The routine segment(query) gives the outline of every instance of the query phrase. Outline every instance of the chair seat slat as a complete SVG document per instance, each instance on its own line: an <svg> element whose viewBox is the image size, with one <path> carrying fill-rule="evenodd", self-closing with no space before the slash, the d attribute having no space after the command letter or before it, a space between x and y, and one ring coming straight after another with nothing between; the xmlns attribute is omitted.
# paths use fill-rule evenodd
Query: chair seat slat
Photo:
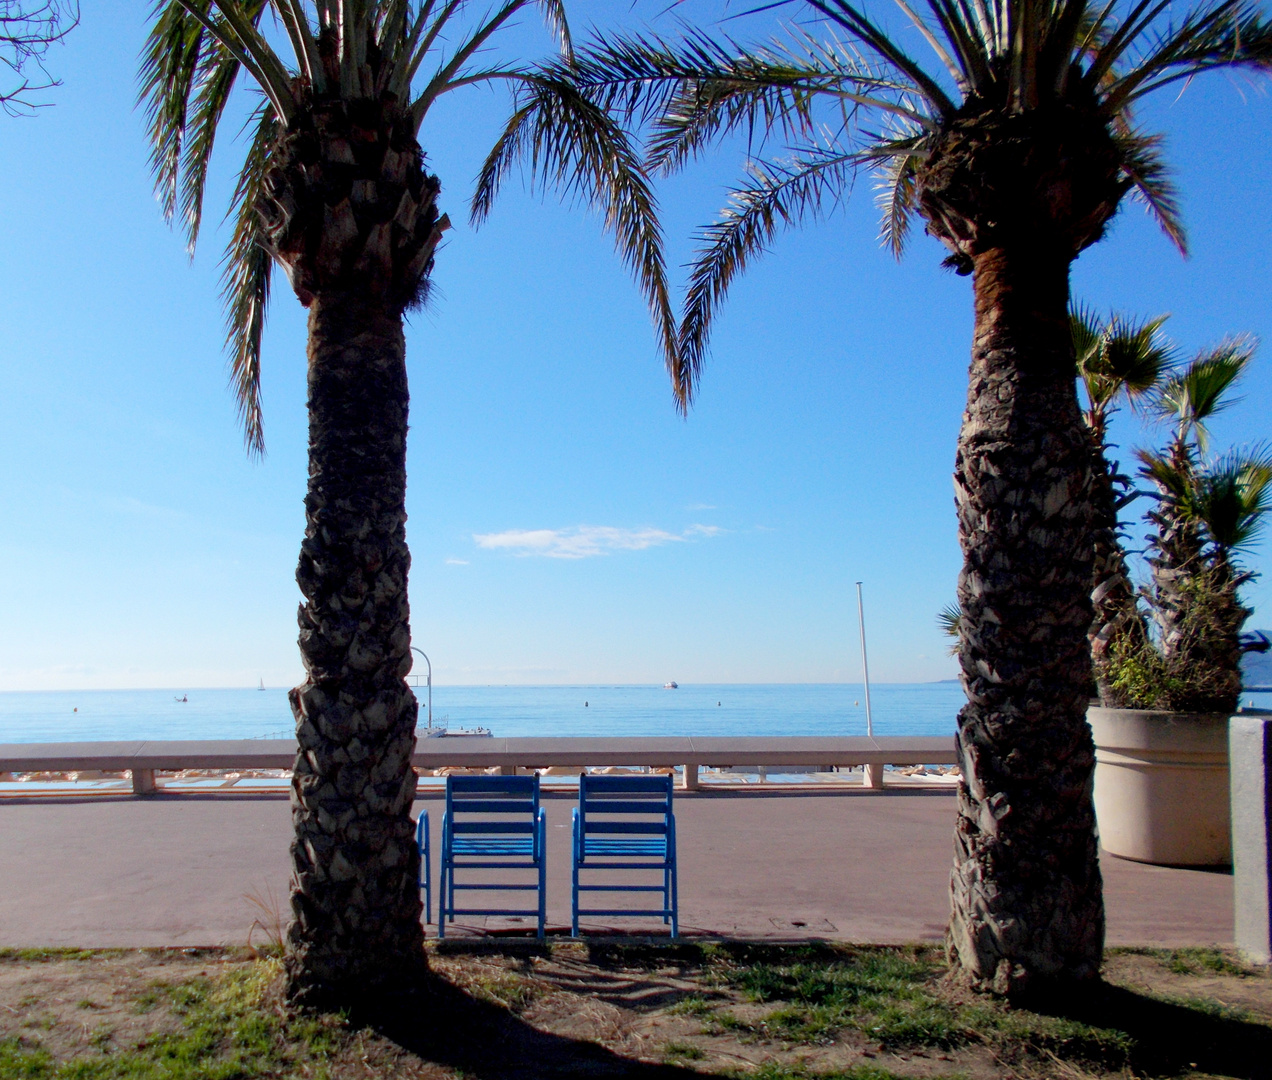
<svg viewBox="0 0 1272 1080"><path fill-rule="evenodd" d="M596 814L612 814L665 815L669 809L665 799L640 801L601 800L589 797L582 804L584 814L590 816Z"/></svg>
<svg viewBox="0 0 1272 1080"><path fill-rule="evenodd" d="M494 834L513 835L532 834L535 826L532 818L522 821L472 821L452 818L451 829L453 834Z"/></svg>
<svg viewBox="0 0 1272 1080"><path fill-rule="evenodd" d="M645 842L608 842L588 841L583 846L582 851L584 856L622 855L643 855L663 857L668 853L668 847L664 841Z"/></svg>
<svg viewBox="0 0 1272 1080"><path fill-rule="evenodd" d="M622 834L667 835L669 826L664 822L630 821L598 821L588 817L583 823L583 831L585 835L607 834L614 835Z"/></svg>

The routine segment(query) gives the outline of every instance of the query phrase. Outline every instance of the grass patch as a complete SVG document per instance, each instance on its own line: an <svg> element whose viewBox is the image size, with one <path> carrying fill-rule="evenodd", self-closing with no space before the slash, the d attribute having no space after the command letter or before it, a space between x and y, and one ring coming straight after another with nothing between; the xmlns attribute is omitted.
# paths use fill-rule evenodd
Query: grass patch
<svg viewBox="0 0 1272 1080"><path fill-rule="evenodd" d="M664 1059L670 1062L681 1060L702 1060L706 1054L700 1048L691 1044L676 1042L670 1042L664 1046L663 1051Z"/></svg>
<svg viewBox="0 0 1272 1080"><path fill-rule="evenodd" d="M689 994L669 1006L665 1011L670 1015L681 1015L697 1017L703 1017L712 1015L718 1006L719 1002L712 1002L700 994Z"/></svg>
<svg viewBox="0 0 1272 1080"><path fill-rule="evenodd" d="M165 1002L180 1019L179 1030L148 1037L133 1047L114 1047L112 1029L106 1025L90 1033L86 1041L93 1049L68 1060L55 1060L44 1047L20 1037L0 1040L0 1077L4 1080L245 1080L255 1077L293 1074L300 1059L304 1059L306 1076L321 1075L323 1060L339 1046L340 1018L290 1019L284 1011L270 1007L267 997L280 969L277 961L264 961L219 975L215 980L203 977L172 984L154 983L145 989L134 1006L145 1012Z"/></svg>
<svg viewBox="0 0 1272 1080"><path fill-rule="evenodd" d="M886 1049L929 1048L950 1049L975 1043L1035 1054L1042 1052L1119 1069L1128 1063L1136 1042L1125 1032L1072 1019L1011 1008L1004 1003L977 999L964 1003L938 985L946 967L939 951L933 948L857 948L824 944L782 948L738 947L715 954L707 970L710 978L741 993L748 1001L775 1006L758 1024L744 1025L759 1034L796 1043L823 1044L830 1042L841 1032L852 1031ZM710 1019L721 1028L729 1027L724 1012L718 1012Z"/></svg>
<svg viewBox="0 0 1272 1080"><path fill-rule="evenodd" d="M13 961L25 963L41 963L61 961L87 961L124 955L124 950L100 950L69 948L0 948L0 961Z"/></svg>
<svg viewBox="0 0 1272 1080"><path fill-rule="evenodd" d="M519 1014L533 1002L541 993L541 988L531 980L512 972L502 972L497 974L483 976L466 984L466 988L477 997L508 1009L512 1013Z"/></svg>
<svg viewBox="0 0 1272 1080"><path fill-rule="evenodd" d="M1168 967L1175 974L1202 975L1215 974L1244 976L1252 974L1250 970L1218 949L1210 948L1182 948L1169 951Z"/></svg>
<svg viewBox="0 0 1272 1080"><path fill-rule="evenodd" d="M1172 949L1159 949L1140 947L1120 947L1107 950L1107 956L1112 957L1120 955L1142 956L1154 959L1173 974L1200 976L1222 975L1244 977L1257 977L1262 973L1242 963L1224 950L1212 947L1188 947Z"/></svg>

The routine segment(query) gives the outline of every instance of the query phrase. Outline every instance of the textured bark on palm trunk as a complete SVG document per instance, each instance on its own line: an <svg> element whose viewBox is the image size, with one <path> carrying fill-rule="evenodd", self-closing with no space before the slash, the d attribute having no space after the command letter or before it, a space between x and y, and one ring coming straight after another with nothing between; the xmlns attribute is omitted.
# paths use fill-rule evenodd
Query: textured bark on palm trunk
<svg viewBox="0 0 1272 1080"><path fill-rule="evenodd" d="M425 293L435 249L447 224L437 210L438 178L426 174L410 113L389 95L379 100L309 100L277 142L258 206L271 254L282 263L298 297L309 310L309 484L306 499L306 534L296 577L305 599L300 611L300 649L308 678L290 694L300 743L293 783L292 906L295 919L288 932L286 963L291 996L311 1003L348 1006L426 971L417 882L418 858L409 814L416 787L411 765L417 704L404 679L411 666L404 506L408 397L402 315Z"/></svg>
<svg viewBox="0 0 1272 1080"><path fill-rule="evenodd" d="M1126 504L1129 482L1107 458L1104 442L1105 431L1102 423L1089 431L1092 447L1092 486L1091 493L1093 550L1092 601L1095 614L1088 634L1096 689L1101 703L1104 707L1121 707L1127 704L1122 694L1111 684L1108 674L1112 658L1146 640L1146 628L1137 604L1137 594L1129 574L1119 532L1119 507Z"/></svg>
<svg viewBox="0 0 1272 1080"><path fill-rule="evenodd" d="M974 254L976 320L967 409L960 435L955 477L960 539L965 561L958 588L963 615L960 659L968 702L959 715L957 741L964 776L959 788L949 947L961 968L981 988L1011 993L1098 975L1105 927L1091 788L1095 752L1085 716L1090 678L1091 573L1090 445L1076 399L1074 358L1067 320L1069 254L1026 241L1014 247L992 247Z"/></svg>
<svg viewBox="0 0 1272 1080"><path fill-rule="evenodd" d="M415 775L410 765L418 703L404 680L410 661L404 495L408 400L402 320L397 311L364 295L327 290L309 305L310 476L306 501L306 533L296 578L306 599L300 611L300 646L308 678L289 694L298 725L299 751L293 783L293 922L288 935L288 969L293 997L343 1001L411 979L425 968L417 876L419 861L409 814L415 792Z"/></svg>

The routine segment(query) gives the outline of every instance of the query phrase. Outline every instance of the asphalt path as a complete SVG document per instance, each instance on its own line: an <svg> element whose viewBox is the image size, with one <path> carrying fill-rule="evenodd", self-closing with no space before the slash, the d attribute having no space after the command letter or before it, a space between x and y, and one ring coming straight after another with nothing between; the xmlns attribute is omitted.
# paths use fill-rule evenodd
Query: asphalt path
<svg viewBox="0 0 1272 1080"><path fill-rule="evenodd" d="M70 946L89 947L232 945L245 943L254 920L269 924L286 909L290 808L285 797L158 795L147 798L7 799L0 803L0 947ZM676 795L682 933L776 939L815 937L858 942L893 943L940 940L946 924L955 799L945 791L899 792L710 792ZM1146 866L1103 856L1109 945L1173 946L1230 944L1233 924L1232 877L1227 874ZM574 797L548 794L548 918L550 929L568 929L570 913L569 830ZM446 933L477 934L527 925L473 916ZM654 921L595 920L585 931L661 929ZM441 799L422 799L430 814L436 862Z"/></svg>

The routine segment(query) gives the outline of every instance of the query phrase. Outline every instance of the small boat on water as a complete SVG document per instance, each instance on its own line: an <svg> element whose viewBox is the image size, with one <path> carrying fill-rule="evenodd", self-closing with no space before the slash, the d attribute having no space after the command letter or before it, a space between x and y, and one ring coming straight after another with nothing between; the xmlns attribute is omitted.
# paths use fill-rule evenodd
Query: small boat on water
<svg viewBox="0 0 1272 1080"><path fill-rule="evenodd" d="M673 680L668 682L664 684L663 689L678 689L678 683Z"/></svg>
<svg viewBox="0 0 1272 1080"><path fill-rule="evenodd" d="M258 691L265 691L266 689L265 685L263 681L263 676L259 681Z"/></svg>

